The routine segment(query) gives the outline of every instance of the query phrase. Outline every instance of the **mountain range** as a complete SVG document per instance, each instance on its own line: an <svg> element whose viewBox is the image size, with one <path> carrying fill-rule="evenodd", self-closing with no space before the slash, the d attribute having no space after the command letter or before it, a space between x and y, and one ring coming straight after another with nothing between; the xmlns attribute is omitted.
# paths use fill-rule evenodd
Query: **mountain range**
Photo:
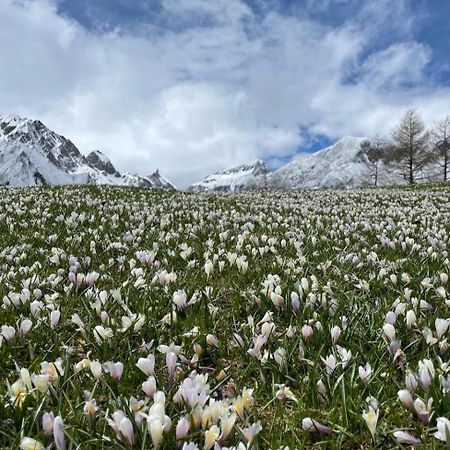
<svg viewBox="0 0 450 450"><path fill-rule="evenodd" d="M108 158L101 151L95 150L85 157L71 141L47 128L41 121L22 118L16 116L0 117L0 185L14 187L40 185L89 184L102 185L113 185L168 189L175 189L174 185L161 175L158 170L147 176L119 172ZM265 188L288 189L348 188L375 185L375 173L378 185L400 184L405 182L402 174L380 161L376 164L372 162L363 143L370 140L363 137L345 137L328 147L314 153L303 153L287 164L274 171L262 160L217 172L191 185L187 190L195 192L239 192L244 190ZM433 171L427 169L424 179L430 182L439 178Z"/></svg>
<svg viewBox="0 0 450 450"><path fill-rule="evenodd" d="M16 116L0 117L0 185L16 187L40 185L101 184L168 189L176 189L173 185L157 171L147 176L119 172L108 158L98 150L92 152L85 157L71 141L47 128L41 121L27 119Z"/></svg>
<svg viewBox="0 0 450 450"><path fill-rule="evenodd" d="M240 166L208 176L201 181L193 184L189 189L197 192L214 191L218 192L242 190L265 187L283 189L294 189L305 188L309 189L326 188L343 188L373 185L375 181L375 166L371 161L361 145L368 138L356 137L345 137L334 144L315 153L305 153L298 155L296 159L272 172L266 164L259 160L252 164ZM387 171L383 164L378 162L378 184L390 184L401 182L401 178Z"/></svg>

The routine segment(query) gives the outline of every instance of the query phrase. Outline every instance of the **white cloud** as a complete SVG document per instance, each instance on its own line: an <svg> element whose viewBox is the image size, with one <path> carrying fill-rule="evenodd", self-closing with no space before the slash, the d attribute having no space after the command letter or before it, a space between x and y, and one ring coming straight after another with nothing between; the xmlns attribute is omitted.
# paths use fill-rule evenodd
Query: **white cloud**
<svg viewBox="0 0 450 450"><path fill-rule="evenodd" d="M344 5L350 3L355 3L355 0L307 0L307 8L310 10L315 10L324 11L331 7L332 6L340 5Z"/></svg>
<svg viewBox="0 0 450 450"><path fill-rule="evenodd" d="M199 21L199 16L208 18L216 23L223 24L235 24L244 18L249 18L253 15L250 8L239 0L216 0L212 1L198 0L163 0L162 4L165 11L169 13L178 19L183 21L192 20Z"/></svg>
<svg viewBox="0 0 450 450"><path fill-rule="evenodd" d="M362 66L363 78L364 82L372 87L387 87L391 89L394 87L398 88L404 85L421 82L425 68L431 59L431 52L429 48L416 42L402 43L394 44L387 48L372 54L367 59Z"/></svg>
<svg viewBox="0 0 450 450"><path fill-rule="evenodd" d="M389 30L396 25L391 22L412 23L404 1L386 2L378 10L371 1L360 13L340 27L331 28L304 18L282 15L273 11L257 19L241 0L164 0L163 7L169 23L183 23L180 27L138 29L140 34L122 30L107 33L87 30L77 23L58 14L56 0L0 0L3 4L0 19L0 41L9 44L0 46L0 93L2 113L15 113L40 118L52 128L68 136L85 152L99 148L109 155L120 169L149 173L158 167L178 185L184 186L215 170L263 157L275 160L289 156L305 142L300 129L336 138L346 135L369 135L388 132L406 107L415 106L423 110L426 119L432 121L444 112L450 98L450 90L433 86L426 80L426 67L433 56L430 49L408 37L409 24L402 30L402 40L373 51L374 39L382 32L383 20L390 19ZM199 16L208 20L196 23ZM404 16L395 17L400 10Z"/></svg>

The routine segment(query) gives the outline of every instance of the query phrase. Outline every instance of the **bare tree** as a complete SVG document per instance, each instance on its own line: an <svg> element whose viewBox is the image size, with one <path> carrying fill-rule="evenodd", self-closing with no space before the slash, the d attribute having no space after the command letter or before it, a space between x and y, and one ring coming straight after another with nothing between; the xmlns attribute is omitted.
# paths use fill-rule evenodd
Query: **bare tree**
<svg viewBox="0 0 450 450"><path fill-rule="evenodd" d="M378 186L379 176L379 165L385 156L387 149L387 144L380 139L377 135L373 141L369 140L363 141L361 144L361 148L367 156L368 159L372 166L372 174L374 181L374 187Z"/></svg>
<svg viewBox="0 0 450 450"><path fill-rule="evenodd" d="M432 132L432 138L437 162L441 167L443 171L443 180L447 182L450 163L450 116L446 116L445 118L436 123L434 130Z"/></svg>
<svg viewBox="0 0 450 450"><path fill-rule="evenodd" d="M416 110L411 109L406 112L402 118L398 126L391 132L394 143L389 155L389 162L397 165L406 181L410 184L414 184L422 174L422 170L432 161L432 153L429 149L429 140L430 136L420 115Z"/></svg>

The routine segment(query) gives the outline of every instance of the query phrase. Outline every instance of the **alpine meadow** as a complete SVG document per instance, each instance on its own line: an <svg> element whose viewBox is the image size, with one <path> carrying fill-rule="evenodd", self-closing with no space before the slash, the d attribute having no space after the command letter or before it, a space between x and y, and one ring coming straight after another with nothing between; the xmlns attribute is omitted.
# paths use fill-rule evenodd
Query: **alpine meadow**
<svg viewBox="0 0 450 450"><path fill-rule="evenodd" d="M425 185L409 187L329 191L272 191L222 195L110 187L54 187L3 189L0 204L2 237L0 291L2 298L0 352L0 445L11 448L42 449L53 442L56 448L111 448L223 448L356 448L370 443L382 449L402 444L439 448L449 436L450 379L447 361L450 299L448 294L450 210L448 185Z"/></svg>
<svg viewBox="0 0 450 450"><path fill-rule="evenodd" d="M450 0L0 0L0 450L450 450Z"/></svg>

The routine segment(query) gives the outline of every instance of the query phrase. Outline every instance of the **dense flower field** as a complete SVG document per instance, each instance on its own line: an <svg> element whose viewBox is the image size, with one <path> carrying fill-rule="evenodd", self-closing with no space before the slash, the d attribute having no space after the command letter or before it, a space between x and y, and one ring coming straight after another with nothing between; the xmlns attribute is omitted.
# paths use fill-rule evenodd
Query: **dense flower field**
<svg viewBox="0 0 450 450"><path fill-rule="evenodd" d="M443 186L311 192L267 192L220 196L102 187L38 188L0 191L0 447L30 449L116 449L137 448L193 449L258 448L395 448L403 445L439 448L450 440L449 281L450 188Z"/></svg>

